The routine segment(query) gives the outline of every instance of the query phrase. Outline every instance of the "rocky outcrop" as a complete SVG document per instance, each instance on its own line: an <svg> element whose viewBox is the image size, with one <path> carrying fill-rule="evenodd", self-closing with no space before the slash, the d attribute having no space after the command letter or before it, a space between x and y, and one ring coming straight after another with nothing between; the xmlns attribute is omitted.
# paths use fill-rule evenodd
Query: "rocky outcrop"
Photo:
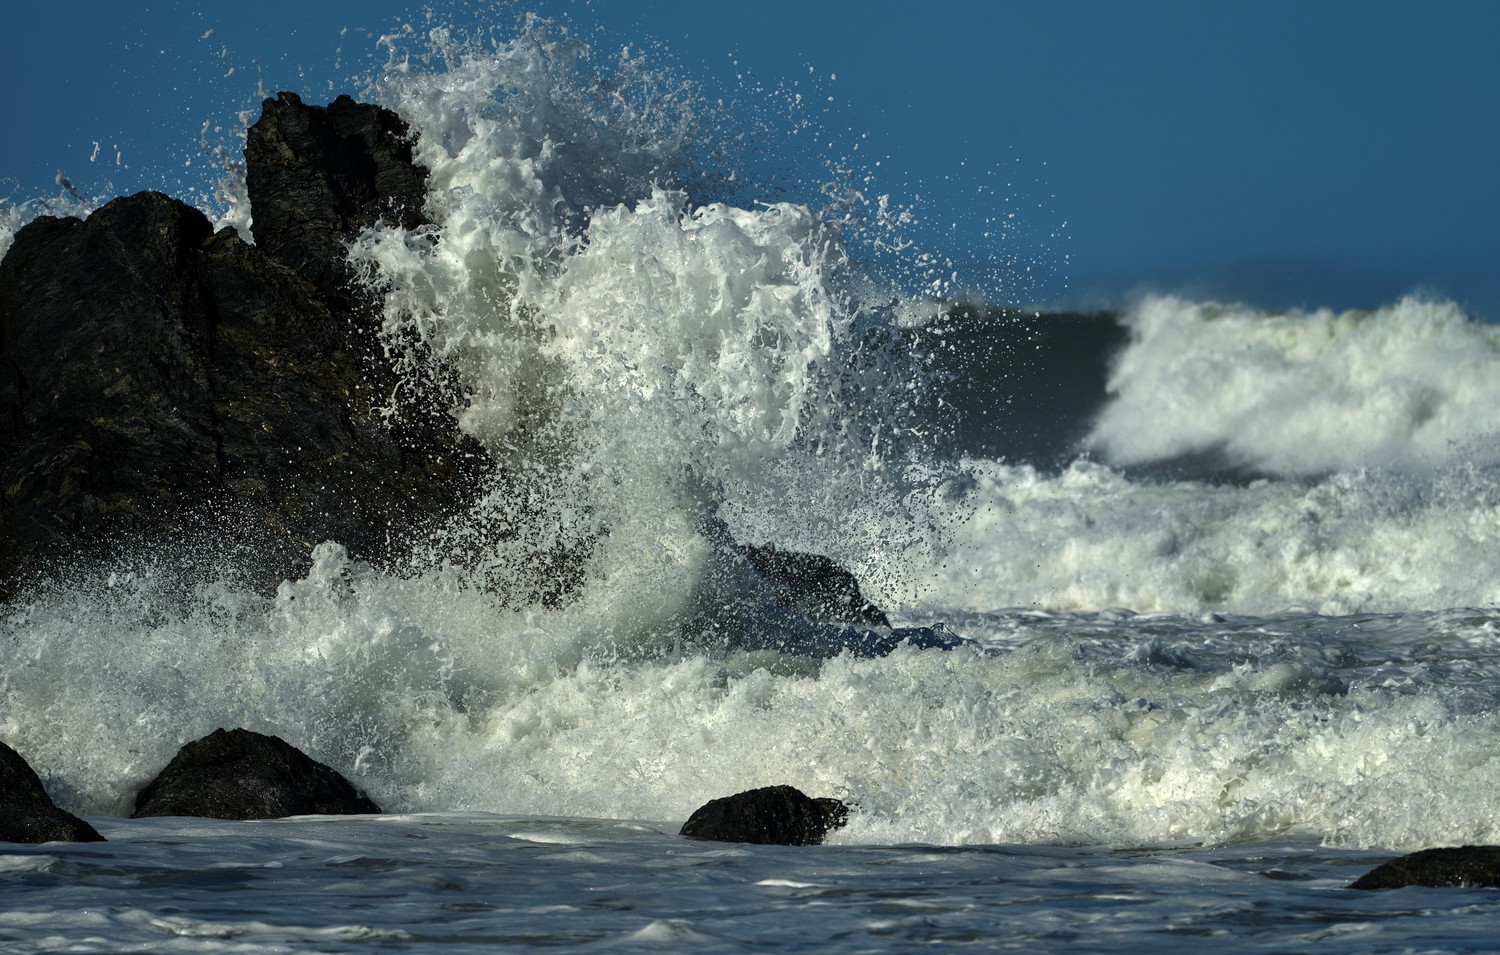
<svg viewBox="0 0 1500 955"><path fill-rule="evenodd" d="M349 283L341 243L382 216L414 225L420 212L424 171L413 163L403 124L393 113L342 98L324 111L282 93L248 134L247 159L256 246L226 228L216 234L199 211L157 193L145 193L109 203L84 221L41 217L20 230L0 269L0 577L8 580L60 557L101 555L154 542L237 542L248 582L266 589L304 568L312 545L335 538L360 559L380 560L426 521L459 511L487 467L485 455L459 433L444 401L390 420L382 405L396 389L396 375L382 351L372 307Z"/></svg>
<svg viewBox="0 0 1500 955"><path fill-rule="evenodd" d="M381 219L412 229L423 223L427 171L415 163L408 128L396 113L341 96L325 108L305 106L296 94L284 92L264 102L261 119L248 130L245 150L247 191L251 204L256 248L314 285L326 300L356 308L363 305L351 290L343 248L348 239Z"/></svg>
<svg viewBox="0 0 1500 955"><path fill-rule="evenodd" d="M792 786L780 785L751 790L727 797L712 800L694 812L680 830L681 835L707 840L761 844L792 845L820 845L830 830L842 827L847 821L849 810L845 804L833 798L811 798Z"/></svg>
<svg viewBox="0 0 1500 955"><path fill-rule="evenodd" d="M482 579L511 606L558 605L580 585L591 540L562 536L549 522L541 484L517 488L478 444L459 432L452 410L462 400L440 368L418 381L401 375L386 352L418 346L384 339L371 291L353 281L344 252L349 239L382 219L411 229L423 225L426 171L415 163L407 128L394 113L342 97L323 109L281 92L246 134L246 178L255 244L211 225L198 210L156 192L111 201L86 220L41 217L19 231L0 271L0 597L29 573L68 563L144 552L238 576L240 583L265 592L306 571L313 546L337 540L355 560L383 563L435 528L464 527L444 537L444 559L481 568L496 536L522 534L529 519L541 529L535 560L513 579ZM777 604L813 623L851 629L811 643L874 656L914 637L886 632L890 620L863 596L853 576L826 557L763 547L738 548L725 534L725 551L770 581ZM461 521L481 492L510 494L517 503L505 521Z"/></svg>
<svg viewBox="0 0 1500 955"><path fill-rule="evenodd" d="M7 745L0 741L0 842L41 843L58 841L87 842L105 841L103 837L87 822L57 807L51 800L36 773L22 757Z"/></svg>
<svg viewBox="0 0 1500 955"><path fill-rule="evenodd" d="M1470 846L1428 849L1412 853L1378 866L1350 885L1354 889L1388 889L1414 885L1434 887L1500 887L1500 846Z"/></svg>
<svg viewBox="0 0 1500 955"><path fill-rule="evenodd" d="M242 729L218 730L206 737L184 745L165 769L139 793L132 818L159 816L188 816L243 820L314 814L376 814L381 810L339 773L277 738Z"/></svg>
<svg viewBox="0 0 1500 955"><path fill-rule="evenodd" d="M884 612L864 598L853 575L826 556L778 549L773 545L744 547L744 554L754 569L772 584L779 605L814 622L844 624L859 627L890 627L890 622Z"/></svg>

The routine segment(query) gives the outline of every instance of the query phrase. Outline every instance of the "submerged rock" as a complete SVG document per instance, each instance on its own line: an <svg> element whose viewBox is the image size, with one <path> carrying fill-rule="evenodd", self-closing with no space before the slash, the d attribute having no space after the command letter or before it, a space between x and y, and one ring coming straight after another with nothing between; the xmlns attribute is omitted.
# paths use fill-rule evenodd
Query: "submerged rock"
<svg viewBox="0 0 1500 955"><path fill-rule="evenodd" d="M1471 846L1428 849L1409 854L1380 865L1351 884L1352 889L1387 889L1415 885L1434 887L1500 887L1500 846Z"/></svg>
<svg viewBox="0 0 1500 955"><path fill-rule="evenodd" d="M890 627L890 621L882 610L865 599L854 576L832 560L822 555L783 550L772 545L744 547L745 556L757 572L772 584L778 604L814 622L844 624L860 627Z"/></svg>
<svg viewBox="0 0 1500 955"><path fill-rule="evenodd" d="M139 793L132 818L159 816L188 816L244 820L315 814L377 814L381 810L337 771L312 759L279 738L242 729L218 730L206 737L184 745L166 768Z"/></svg>
<svg viewBox="0 0 1500 955"><path fill-rule="evenodd" d="M420 212L425 172L413 163L403 123L391 112L343 98L324 111L283 93L249 132L246 154L256 246L226 228L216 234L200 211L152 192L112 201L85 220L41 217L20 230L0 267L0 528L0 578L14 585L18 575L80 556L101 556L163 543L182 554L196 544L238 542L245 581L263 591L304 570L311 547L327 538L341 541L358 559L381 560L426 524L456 512L472 498L488 460L458 429L445 401L416 402L393 420L382 406L397 389L397 373L382 350L373 303L351 285L341 243L384 216L414 225Z"/></svg>
<svg viewBox="0 0 1500 955"><path fill-rule="evenodd" d="M88 842L105 840L90 824L55 805L35 772L23 758L5 743L0 742L0 841L22 843L41 843L57 841Z"/></svg>
<svg viewBox="0 0 1500 955"><path fill-rule="evenodd" d="M816 845L822 843L828 831L842 827L847 821L849 810L845 804L833 798L811 798L792 786L780 785L747 791L735 795L712 800L694 812L680 830L680 835L716 841L785 845Z"/></svg>

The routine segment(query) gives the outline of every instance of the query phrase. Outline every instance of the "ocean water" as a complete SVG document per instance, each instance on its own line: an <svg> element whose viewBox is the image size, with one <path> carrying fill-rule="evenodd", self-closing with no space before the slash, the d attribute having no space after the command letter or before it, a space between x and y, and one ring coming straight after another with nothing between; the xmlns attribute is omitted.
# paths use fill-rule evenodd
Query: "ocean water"
<svg viewBox="0 0 1500 955"><path fill-rule="evenodd" d="M372 567L331 540L272 596L243 589L227 555L150 553L61 575L0 610L0 736L29 759L59 803L93 821L109 843L0 848L0 947L7 951L268 951L608 949L904 951L933 944L1128 951L1208 945L1227 951L1432 951L1494 948L1500 899L1491 889L1351 893L1347 882L1400 851L1497 840L1495 771L1500 742L1500 455L1491 445L1500 399L1500 331L1449 303L1408 298L1370 312L1271 313L1233 304L1149 297L1112 316L1052 317L951 304L940 258L906 249L889 196L811 189L822 200L780 201L733 165L722 113L669 68L637 53L601 54L553 23L465 40L444 31L397 35L367 94L410 120L431 179L428 228L371 228L349 254L383 296L388 340L413 376L439 361L457 380L450 411L514 478L390 566ZM275 733L355 780L389 815L244 823L128 818L135 794L185 743L223 726ZM792 618L725 553L731 538L826 554L851 569L899 627L946 632L955 648L905 644L872 658L847 631ZM857 810L822 848L758 847L685 841L676 828L707 799L780 782L847 800ZM535 570L558 545L585 548L583 587L561 606L513 596L546 589ZM254 223L232 172L219 216L248 235ZM5 207L3 244L37 207Z"/></svg>

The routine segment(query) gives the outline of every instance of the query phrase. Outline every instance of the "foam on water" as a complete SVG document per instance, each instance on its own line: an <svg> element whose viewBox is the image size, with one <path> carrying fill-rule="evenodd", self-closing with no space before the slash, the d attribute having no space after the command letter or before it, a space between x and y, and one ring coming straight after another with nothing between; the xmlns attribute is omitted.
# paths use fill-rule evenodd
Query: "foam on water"
<svg viewBox="0 0 1500 955"><path fill-rule="evenodd" d="M167 601L149 575L33 602L7 618L2 735L32 760L59 801L86 813L125 814L135 791L187 740L229 724L275 733L349 773L390 811L472 811L680 822L702 802L731 791L780 782L853 800L860 809L836 841L855 843L1221 844L1291 832L1341 845L1415 848L1432 842L1495 841L1496 796L1488 780L1499 740L1500 619L1483 612L1365 618L1160 618L1129 615L976 615L959 621L984 646L950 651L905 648L878 660L843 655L821 663L763 651L627 656L587 612L505 613L481 592L349 565L335 549L324 548L312 575L264 602L211 587Z"/></svg>
<svg viewBox="0 0 1500 955"><path fill-rule="evenodd" d="M378 225L354 242L350 258L384 297L386 342L407 373L452 382L450 411L496 459L496 484L479 504L390 568L363 566L333 541L317 547L308 573L268 596L245 592L200 552L77 570L6 607L0 623L0 735L31 760L61 804L92 814L120 814L182 743L227 725L274 733L350 775L388 809L679 821L710 797L781 782L858 804L843 843L1220 844L1281 834L1356 846L1494 840L1497 654L1493 614L1423 615L1412 610L1499 603L1500 502L1488 464L1460 465L1439 449L1478 432L1483 382L1434 393L1432 362L1370 341L1463 343L1482 379L1484 333L1437 308L1290 322L1162 304L1144 309L1098 441L1114 455L1170 456L1237 432L1236 421L1274 416L1246 385L1191 442L1172 438L1173 387L1197 395L1219 372L1194 370L1163 381L1136 367L1146 355L1217 358L1264 340L1248 363L1264 375L1324 340L1360 369L1377 354L1420 377L1439 441L1411 414L1365 426L1375 437L1343 461L1259 437L1245 460L1295 473L1368 464L1327 479L1228 486L1144 482L1087 462L1055 475L993 461L943 467L913 409L921 380L891 330L922 307L853 268L845 230L803 205L731 203L701 187L691 90L632 54L598 66L583 43L535 21L514 38L480 47L435 32L427 62L392 38L392 60L373 93L407 117L431 179L427 226L412 232ZM728 552L730 538L826 552L859 572L875 597L913 623L953 617L976 642L951 651L903 646L886 658L795 652L816 642ZM579 592L560 602L543 593L559 550L578 559ZM1244 626L1209 612L1268 613L1297 604L1303 613ZM682 935L670 918L642 927L642 944ZM1372 622L1316 614L1406 610ZM1110 607L1179 613L1146 619Z"/></svg>
<svg viewBox="0 0 1500 955"><path fill-rule="evenodd" d="M1357 952L1430 949L1436 937L1453 946L1482 949L1490 940L1497 899L1488 889L1367 893L1344 890L1349 874L1378 862L1381 854L1327 850L1295 842L1213 850L1112 853L1053 847L826 846L814 851L695 842L640 824L456 814L409 817L295 819L213 826L192 819L107 820L108 844L11 848L13 859L47 861L9 888L6 911L0 913L0 943L10 951L362 951L374 944L399 951L585 950L658 951L675 943L733 953L836 947L883 953L1004 938L1015 944L1138 952L1181 946L1183 935L1215 937L1215 951L1260 952L1270 947ZM537 836L560 836L568 845L551 845ZM149 900L168 895L170 910Z"/></svg>
<svg viewBox="0 0 1500 955"><path fill-rule="evenodd" d="M1230 464L1267 474L1305 476L1370 467L1426 469L1467 461L1495 463L1500 457L1494 437L1500 402L1500 327L1470 319L1455 304L1410 298L1371 312L1264 313L1249 307L1166 298L1147 299L1124 316L1133 341L1117 359L1108 387L1113 395L1084 443L1114 463L1128 465L1207 453L1223 454Z"/></svg>
<svg viewBox="0 0 1500 955"><path fill-rule="evenodd" d="M1124 607L1137 611L1270 613L1298 607L1325 615L1500 604L1500 487L1494 465L1456 463L1417 474L1367 468L1309 482L1261 480L1244 485L1134 479L1103 465L1082 460L1054 475L1032 467L970 461L973 479L972 514L950 534L950 545L923 599L927 607L989 611L1007 606L1069 611Z"/></svg>
<svg viewBox="0 0 1500 955"><path fill-rule="evenodd" d="M530 20L516 37L478 46L435 30L419 64L399 36L375 93L411 123L418 159L431 171L427 227L409 232L380 224L353 243L350 259L385 300L387 344L405 372L451 382L451 412L498 464L493 492L391 569L354 564L334 541L317 548L309 574L266 599L181 569L216 557L191 553L86 572L11 608L3 731L46 772L56 799L100 812L127 813L131 794L185 741L227 724L274 732L350 772L390 807L475 808L584 815L682 815L724 785L665 745L679 732L705 754L715 747L695 720L738 710L767 665L784 675L816 672L812 661L762 648L805 635L809 625L777 606L768 587L728 554L727 520L740 540L765 539L779 525L839 529L822 543L862 567L927 531L907 528L915 488L891 456L906 422L911 369L866 332L884 320L849 289L873 283L853 275L838 231L806 207L782 203L750 209L696 201L691 90L629 54L596 66L587 47L551 24ZM560 606L545 592L560 552L581 563L579 592ZM739 778L788 775L794 754L771 752L741 762ZM408 397L391 395L390 414L404 414Z"/></svg>

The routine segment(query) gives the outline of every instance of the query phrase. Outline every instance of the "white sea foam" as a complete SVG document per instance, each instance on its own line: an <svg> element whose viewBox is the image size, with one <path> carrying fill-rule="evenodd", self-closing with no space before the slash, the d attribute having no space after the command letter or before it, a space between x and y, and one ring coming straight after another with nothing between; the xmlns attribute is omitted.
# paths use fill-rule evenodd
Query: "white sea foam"
<svg viewBox="0 0 1500 955"><path fill-rule="evenodd" d="M1102 615L977 615L962 623L990 649L901 650L883 659L834 658L821 664L768 654L706 654L629 659L566 628L586 622L569 612L506 614L481 594L348 565L326 550L313 574L263 606L207 588L174 612L145 578L33 603L6 621L3 736L32 760L60 802L87 813L125 813L136 789L185 741L227 724L275 733L351 775L390 811L452 810L679 822L710 797L775 782L850 799L860 808L837 842L1177 844L1265 838L1287 830L1353 847L1495 840L1495 792L1485 781L1500 733L1494 707L1500 656L1496 617L1482 612L1351 619L1297 615L1224 621ZM1434 639L1463 648L1457 657L1432 644Z"/></svg>
<svg viewBox="0 0 1500 955"><path fill-rule="evenodd" d="M1455 304L1410 298L1371 312L1264 313L1251 308L1166 298L1148 298L1125 315L1133 340L1117 360L1108 385L1113 396L1084 443L1114 463L1127 465L1203 453L1223 453L1233 465L1278 475L1315 475L1367 467L1430 468L1466 461L1500 461L1495 423L1500 417L1500 327L1471 320Z"/></svg>
<svg viewBox="0 0 1500 955"><path fill-rule="evenodd" d="M693 129L683 87L630 56L599 72L580 44L536 23L518 38L482 52L435 36L445 67L421 70L398 52L377 91L410 120L433 185L423 229L372 228L351 251L385 296L388 342L411 374L454 373L453 414L494 456L502 475L482 504L390 569L363 566L333 541L317 547L306 575L263 597L166 560L80 570L7 606L0 622L0 735L31 759L60 803L93 814L127 814L135 792L183 743L226 725L274 733L352 777L388 809L679 821L708 798L779 782L858 804L843 843L1218 844L1282 834L1359 846L1494 840L1497 654L1492 613L1422 614L1431 608L1499 604L1500 503L1490 463L1456 464L1408 413L1365 427L1376 437L1343 462L1261 436L1246 463L1336 476L1235 486L1146 482L1085 462L1056 475L994 462L965 462L966 477L932 464L907 403L917 381L880 338L903 309L872 305L835 229L805 206L700 203L678 166ZM1376 356L1434 389L1438 359L1407 354L1425 341L1480 379L1486 332L1439 308L1406 304L1369 316L1278 318L1165 302L1142 310L1099 436L1122 434L1214 384L1231 351L1262 378L1306 352L1342 352L1313 375L1342 374L1361 405ZM904 647L882 660L778 652L766 632L800 626L743 567L724 561L725 525L738 538L820 550L844 560L891 610L921 623L948 617L977 642L953 651ZM1191 442L1143 427L1110 454L1179 455L1276 416L1246 384ZM519 600L508 590L560 547L583 554L580 591L568 601ZM1448 442L1468 439L1485 401L1479 381L1436 393L1426 418ZM1269 613L1298 605L1300 613L1234 625L1223 613ZM528 843L590 867L596 852ZM1136 368L1150 354L1179 373L1168 381ZM673 936L675 922L657 920L642 940ZM1381 620L1318 615L1401 611Z"/></svg>
<svg viewBox="0 0 1500 955"><path fill-rule="evenodd" d="M368 231L351 254L385 293L386 331L393 344L417 374L436 359L461 380L454 409L462 428L485 445L506 470L488 506L436 543L437 561L476 526L506 524L518 531L483 557L492 576L518 577L558 540L593 541L587 600L616 616L612 630L648 632L724 605L744 581L714 578L718 542L704 532L728 520L742 540L766 539L760 516L773 510L842 529L830 542L856 565L878 560L916 471L892 463L898 433L910 433L910 370L865 339L875 311L850 289L871 283L852 273L838 232L804 206L781 203L750 209L693 201L687 144L697 130L688 88L630 55L595 65L586 46L545 24L534 23L516 39L482 51L433 35L446 70L427 73L396 61L376 90L416 131L418 160L431 170L427 211L435 223L412 234L385 225ZM552 515L540 540L516 523L512 504L519 492Z"/></svg>
<svg viewBox="0 0 1500 955"><path fill-rule="evenodd" d="M1058 474L989 462L973 462L972 516L951 532L952 544L933 573L923 602L933 608L985 610L1011 606L1063 610L1127 607L1139 612L1205 612L1268 613L1298 607L1322 613L1391 612L1454 606L1500 605L1500 498L1494 466L1461 464L1419 474L1366 469L1311 482L1258 481L1245 486L1135 480L1102 465L1079 461Z"/></svg>
<svg viewBox="0 0 1500 955"><path fill-rule="evenodd" d="M0 736L29 759L59 803L90 815L109 843L12 847L1 859L0 945L14 951L254 951L383 948L799 948L812 939L881 952L989 938L1147 952L1210 933L1225 950L1409 947L1489 944L1496 904L1482 892L1360 894L1342 888L1391 849L1499 840L1494 754L1500 750L1500 613L1500 597L1500 463L1484 451L1494 338L1447 307L1407 302L1367 315L1279 316L1164 299L1142 306L1093 447L1119 465L1222 450L1242 466L1284 477L1240 485L1169 481L1084 461L1057 474L991 460L936 467L905 401L919 381L878 342L887 325L932 307L897 301L850 268L837 227L797 204L703 203L679 166L695 137L691 90L633 54L596 69L585 46L539 22L486 51L435 34L436 69L392 39L393 61L375 92L411 119L435 186L425 230L372 229L352 251L386 295L389 341L411 374L454 371L453 412L505 472L485 501L389 569L362 565L334 541L317 547L306 573L267 596L244 592L208 553L144 556L61 576L0 608ZM240 822L117 818L181 744L224 725L276 734L351 777L393 815ZM911 623L946 622L970 641L953 651L904 647L881 659L783 653L752 637L801 625L724 554L726 525L736 538L833 553L886 608ZM818 851L697 842L675 830L704 800L778 782L850 801L851 822ZM529 571L590 540L580 591L568 602L516 599ZM0 244L31 214L1 208ZM545 533L517 535L523 514Z"/></svg>

